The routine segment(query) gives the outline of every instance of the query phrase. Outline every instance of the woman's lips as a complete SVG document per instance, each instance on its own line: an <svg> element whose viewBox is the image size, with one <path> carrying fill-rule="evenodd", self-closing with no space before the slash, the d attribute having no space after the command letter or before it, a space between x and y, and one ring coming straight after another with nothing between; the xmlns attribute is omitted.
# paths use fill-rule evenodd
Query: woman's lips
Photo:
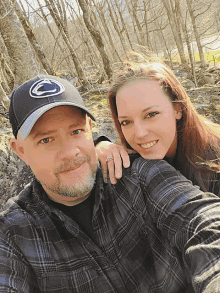
<svg viewBox="0 0 220 293"><path fill-rule="evenodd" d="M158 141L159 140L155 140L153 141L152 141L148 143L143 144L139 144L142 148L147 149L148 149L154 146Z"/></svg>

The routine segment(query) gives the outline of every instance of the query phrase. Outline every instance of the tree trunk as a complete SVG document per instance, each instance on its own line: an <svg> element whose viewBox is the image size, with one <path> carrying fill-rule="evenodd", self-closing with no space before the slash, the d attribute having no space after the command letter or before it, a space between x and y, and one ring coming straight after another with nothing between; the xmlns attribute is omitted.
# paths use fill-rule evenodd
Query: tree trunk
<svg viewBox="0 0 220 293"><path fill-rule="evenodd" d="M66 33L66 28L63 27L62 23L59 18L58 13L57 13L55 8L54 5L51 5L52 1L50 4L48 0L44 0L47 5L47 7L49 10L53 19L54 19L55 23L57 26L63 38L63 39L67 46L69 50L77 72L79 81L85 86L89 87L90 89L90 85L86 77L80 64L73 48Z"/></svg>
<svg viewBox="0 0 220 293"><path fill-rule="evenodd" d="M6 46L13 66L12 70L14 74L15 78L15 87L20 85L27 80L34 76L38 74L39 70L38 69L32 52L29 46L28 40L24 32L21 24L11 5L10 0L0 0L0 31L3 39Z"/></svg>
<svg viewBox="0 0 220 293"><path fill-rule="evenodd" d="M11 89L10 89L6 79L5 76L4 71L3 73L3 68L0 68L0 80L2 87L4 90L6 94L10 94L11 93Z"/></svg>
<svg viewBox="0 0 220 293"><path fill-rule="evenodd" d="M119 54L114 45L114 43L110 32L108 26L106 22L106 17L105 19L104 11L97 7L96 8L99 15L99 17L104 28L106 33L107 34L111 49L113 57L114 58L116 57L121 63L122 61L120 57ZM95 1L93 0L92 1L95 6Z"/></svg>
<svg viewBox="0 0 220 293"><path fill-rule="evenodd" d="M180 32L179 25L176 21L176 16L173 9L172 8L172 2L170 2L167 0L162 0L163 3L167 13L167 15L170 25L173 35L175 41L180 57L181 62L187 69L188 67L188 66L186 58L183 47L183 43ZM169 0L171 1L173 0Z"/></svg>
<svg viewBox="0 0 220 293"><path fill-rule="evenodd" d="M71 4L66 1L66 5L68 6L70 15L72 19L72 23L74 24L75 29L79 35L83 43L85 43L85 47L87 48L88 52L86 57L89 57L90 63L93 65L98 63L99 64L98 56L96 54L96 50L93 49L94 42L91 46L90 44L88 36L88 33L90 37L90 35L86 27L85 26L84 22ZM75 15L77 22L74 17L74 16ZM72 10L74 13L74 14L73 16Z"/></svg>
<svg viewBox="0 0 220 293"><path fill-rule="evenodd" d="M63 54L64 55L65 55L64 48L63 50L62 46L58 40L58 38L56 37L54 32L52 28L51 27L50 23L48 21L47 16L46 16L42 7L40 3L40 0L37 0L37 1L39 5L40 10L43 18L46 23L49 30L54 39L60 50ZM75 77L75 72L73 70L73 66L71 66L71 58L70 60L69 56L66 56L65 58L66 64L69 69L69 70L73 77L74 75ZM52 62L51 60L51 64L53 64ZM52 61L52 58L51 59Z"/></svg>
<svg viewBox="0 0 220 293"><path fill-rule="evenodd" d="M83 18L86 26L92 37L95 44L96 44L97 48L99 51L103 62L104 68L109 80L111 80L112 74L112 72L109 59L105 51L105 50L102 38L99 32L94 26L90 20L90 14L89 16L88 6L84 0L78 0L78 2L83 12Z"/></svg>
<svg viewBox="0 0 220 293"><path fill-rule="evenodd" d="M200 37L198 32L196 24L196 20L194 14L191 3L191 0L186 0L186 1L188 8L188 9L192 23L193 27L194 34L195 36L198 49L201 62L201 66L204 67L206 67L206 64L203 52L203 49L200 41Z"/></svg>
<svg viewBox="0 0 220 293"><path fill-rule="evenodd" d="M129 15L129 19L131 20L133 28L133 34L136 38L136 39L135 43L140 44L141 44L141 42L139 38L139 35L136 29L135 19L134 18L133 9L129 7L131 6L129 4L131 1L125 0ZM120 14L121 20L124 27L126 28L126 26L125 22L123 18L123 16L120 10L119 5L117 5L119 14ZM128 41L130 38L130 33ZM132 44L132 43L130 40L129 42ZM133 1L137 1L135 0L134 0Z"/></svg>
<svg viewBox="0 0 220 293"><path fill-rule="evenodd" d="M127 50L126 49L125 39L124 38L120 31L120 29L117 21L114 17L109 1L110 0L106 0L107 3L110 16L110 17L112 21L113 26L115 30L118 35L119 39L120 39L121 43L124 53L126 53Z"/></svg>
<svg viewBox="0 0 220 293"><path fill-rule="evenodd" d="M12 0L14 7L18 17L29 40L43 67L49 75L56 75L56 74L51 66L48 61L42 48L38 42L34 34L29 21L25 15L24 15L22 10L21 10L19 5L17 2L17 0Z"/></svg>
<svg viewBox="0 0 220 293"><path fill-rule="evenodd" d="M137 0L133 0L131 1L125 0L126 3L131 17L133 21L134 31L135 35L136 34L138 41L139 44L143 46L145 45L145 38L142 27L140 23L140 21L137 13L137 9L138 5L137 4ZM138 38L138 34L136 30L136 26L139 33L140 38ZM131 9L129 3L129 1L132 7Z"/></svg>
<svg viewBox="0 0 220 293"><path fill-rule="evenodd" d="M114 8L114 5L116 5L120 18L122 25L122 30L126 32L125 33L127 37L129 43L132 50L134 50L130 37L130 34L127 29L122 13L118 4L118 1L113 1L112 5ZM111 1L113 0L109 0Z"/></svg>
<svg viewBox="0 0 220 293"><path fill-rule="evenodd" d="M13 91L14 83L14 79L15 81L14 75L7 63L2 53L0 51L0 66L2 70L3 75L5 79L10 90L9 93L12 89Z"/></svg>
<svg viewBox="0 0 220 293"><path fill-rule="evenodd" d="M195 64L193 54L191 47L191 45L188 32L187 30L186 23L184 23L184 22L181 11L180 6L179 0L175 0L176 6L177 15L178 21L181 27L182 27L182 31L183 31L187 46L189 56L191 67L192 77L194 82L197 88L197 82L195 72Z"/></svg>
<svg viewBox="0 0 220 293"><path fill-rule="evenodd" d="M146 44L148 48L148 49L152 51L152 47L150 39L150 36L148 26L147 11L147 5L146 0L143 0L144 14L144 21L146 33Z"/></svg>
<svg viewBox="0 0 220 293"><path fill-rule="evenodd" d="M6 83L1 67L0 70L0 100L2 104L2 105L7 112L9 109L10 101L7 96L6 91L9 91L10 90L7 84L7 81Z"/></svg>
<svg viewBox="0 0 220 293"><path fill-rule="evenodd" d="M2 104L2 105L7 112L9 111L10 101L7 96L0 82L0 100Z"/></svg>

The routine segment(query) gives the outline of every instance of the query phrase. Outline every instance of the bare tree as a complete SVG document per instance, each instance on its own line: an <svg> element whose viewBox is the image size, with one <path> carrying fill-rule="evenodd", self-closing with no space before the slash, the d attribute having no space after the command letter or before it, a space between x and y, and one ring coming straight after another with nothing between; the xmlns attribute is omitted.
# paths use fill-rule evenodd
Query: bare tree
<svg viewBox="0 0 220 293"><path fill-rule="evenodd" d="M8 93L7 83L9 88L13 87L13 74L18 75L18 71L15 67L21 64L33 72L32 63L38 70L36 63L51 74L54 69L63 71L66 66L73 75L77 74L80 82L90 88L90 82L97 81L95 76L101 67L102 74L100 81L107 76L111 77L114 66L120 61L127 51L136 49L146 51L146 45L150 51L159 55L164 54L172 67L174 49L178 49L176 55L180 56L181 63L195 75L195 70L193 46L194 38L197 46L201 46L200 57L204 59L203 52L205 45L208 49L209 43L203 44L204 35L218 34L219 20L219 8L218 0L187 0L183 1L173 0L80 0L43 0L47 5L42 5L42 0L32 1L28 0L0 0L1 17L0 23L4 22L4 26L0 26L0 32L6 36L3 31L8 30L8 39L4 36L4 44L7 45L7 51L0 41L0 50L7 62L8 67L2 64L1 71L2 78L1 85L6 94ZM15 32L17 39L13 46L20 52L32 52L32 62L22 62L13 55L10 43L14 37L13 27L14 21L10 20L11 27L4 21L12 11L6 8L10 2L14 3L17 15L22 23L24 39L18 39L20 32ZM30 42L36 46L27 50L23 48ZM21 7L24 1L28 4L28 8ZM6 67L12 70L12 75L6 71ZM187 45L188 52L184 51ZM36 55L36 49L40 49ZM25 56L25 61L29 60ZM42 61L46 61L46 66ZM30 41L26 39L27 35Z"/></svg>
<svg viewBox="0 0 220 293"><path fill-rule="evenodd" d="M169 19L169 23L172 31L175 42L178 49L179 54L181 62L187 69L188 67L187 60L184 52L183 41L182 39L180 27L178 22L175 7L175 3L173 3L173 0L162 0L164 6L166 10L168 19Z"/></svg>
<svg viewBox="0 0 220 293"><path fill-rule="evenodd" d="M86 26L92 37L95 44L96 44L97 48L99 51L103 62L104 68L109 80L111 79L112 75L112 70L111 68L109 59L105 51L104 44L101 36L98 30L91 21L90 18L90 13L88 9L88 5L87 5L86 1L82 0L78 0L78 2L83 12L83 18Z"/></svg>
<svg viewBox="0 0 220 293"><path fill-rule="evenodd" d="M34 56L29 46L28 40L24 32L20 22L11 5L10 0L0 0L0 31L10 57L11 63L13 65L12 70L14 74L15 78L15 86L18 86L33 76L35 76L39 71L37 66L35 62Z"/></svg>
<svg viewBox="0 0 220 293"><path fill-rule="evenodd" d="M16 0L12 0L14 8L26 34L29 40L43 67L49 75L56 75L47 58L42 48L38 42L34 34L33 30L29 21L25 14L24 14Z"/></svg>
<svg viewBox="0 0 220 293"><path fill-rule="evenodd" d="M132 20L133 20L134 33L135 33L139 44L143 46L145 45L145 38L141 23L139 20L141 16L140 12L138 15L138 0L135 0L131 1L125 0L126 4L127 4L128 10ZM137 26L137 31L136 29Z"/></svg>
<svg viewBox="0 0 220 293"><path fill-rule="evenodd" d="M0 51L0 100L2 104L6 111L10 110L9 109L10 101L7 96L7 94L10 94L12 87L13 89L14 83L14 76L9 67L2 53Z"/></svg>
<svg viewBox="0 0 220 293"><path fill-rule="evenodd" d="M87 60L86 56L87 57L89 58L91 64L97 64L98 62L94 60L98 60L98 57L95 46L92 40L90 42L91 37L90 33L89 33L81 16L78 12L77 14L76 8L74 8L72 4L69 3L69 1L65 0L71 17L71 23L74 28L74 31L77 35L74 34L74 39L80 40L79 48L80 47L84 46L85 50L81 50L81 55L83 55L83 60Z"/></svg>
<svg viewBox="0 0 220 293"><path fill-rule="evenodd" d="M67 29L66 22L63 20L66 19L62 16L60 16L53 0L45 0L46 5L49 10L52 17L60 32L65 43L69 50L77 72L79 80L82 84L88 87L90 87L90 85L85 75L81 65L74 49L71 43L70 42L69 35Z"/></svg>
<svg viewBox="0 0 220 293"><path fill-rule="evenodd" d="M107 3L110 16L113 26L118 36L122 46L123 50L123 51L125 54L127 50L126 49L126 42L122 34L122 30L120 29L119 22L116 15L114 11L111 7L111 5L110 0L106 0L106 4Z"/></svg>
<svg viewBox="0 0 220 293"><path fill-rule="evenodd" d="M7 112L9 109L10 101L7 96L5 91L4 90L2 86L2 82L0 82L0 100L2 104L2 105L5 109ZM0 79L1 77L1 72L0 74Z"/></svg>
<svg viewBox="0 0 220 293"><path fill-rule="evenodd" d="M5 90L5 91L8 95L13 88L14 86L14 79L15 81L14 75L9 66L7 62L4 57L3 53L0 52L0 68L2 72L2 85Z"/></svg>
<svg viewBox="0 0 220 293"><path fill-rule="evenodd" d="M166 10L170 25L176 45L177 46L180 57L181 62L186 68L188 67L186 57L184 53L182 36L181 35L180 27L177 20L174 5L173 0L162 0L163 3Z"/></svg>
<svg viewBox="0 0 220 293"><path fill-rule="evenodd" d="M146 0L142 0L143 2L144 19L145 32L146 38L146 44L150 51L151 50L152 50L151 40L150 39L149 24L148 17L148 13L150 9L149 8L149 2L148 0L148 4Z"/></svg>
<svg viewBox="0 0 220 293"><path fill-rule="evenodd" d="M112 9L115 10L114 7L118 8L117 9L118 15L119 15L122 27L121 33L124 32L125 32L127 39L131 49L133 50L134 49L132 43L130 35L131 35L128 30L126 25L125 22L123 15L123 14L119 5L119 0L114 0L116 1L110 0L112 5ZM123 4L123 1L122 2ZM116 15L116 12L115 13Z"/></svg>
<svg viewBox="0 0 220 293"><path fill-rule="evenodd" d="M198 49L201 62L202 67L206 67L206 64L203 52L203 49L200 40L200 38L196 23L196 18L194 14L194 11L192 5L192 0L186 0L187 5L191 20L192 21L193 29L196 41Z"/></svg>
<svg viewBox="0 0 220 293"><path fill-rule="evenodd" d="M193 80L196 86L197 86L197 81L195 71L195 64L192 50L191 46L190 39L187 28L186 21L184 23L183 15L183 11L181 11L180 4L181 3L177 0L175 0L175 4L176 8L177 19L179 23L182 28L183 33L186 41L189 57L191 66L191 71Z"/></svg>
<svg viewBox="0 0 220 293"><path fill-rule="evenodd" d="M118 59L121 63L122 61L118 52L114 45L113 39L107 23L106 20L104 8L105 8L105 3L98 3L98 6L96 2L93 0L92 0L93 4L96 9L103 27L105 31L108 38L111 50L113 57L113 58Z"/></svg>
<svg viewBox="0 0 220 293"><path fill-rule="evenodd" d="M149 8L151 16L151 19L149 20L149 24L151 24L152 29L148 32L150 33L151 32L155 34L160 41L161 47L163 50L165 58L169 57L168 58L169 60L169 64L171 68L173 67L172 56L172 55L171 51L173 47L172 40L171 41L169 35L170 35L168 31L164 32L168 25L168 22L167 17L164 16L165 12L164 11L164 7L160 4L162 3L157 3L157 6L153 4L149 0ZM152 50L153 52L153 48L152 46Z"/></svg>
<svg viewBox="0 0 220 293"><path fill-rule="evenodd" d="M56 37L55 33L48 20L47 16L44 12L44 9L43 9L41 4L39 0L37 0L39 7L39 9L41 13L42 18L46 24L49 30L55 41L55 45L54 48L57 45L61 53L65 56L64 59L66 62L67 68L68 66L70 73L73 75L71 76L75 76L75 72L73 71L73 67L70 60L69 55L66 56L65 51L60 42L59 39L60 31L58 37ZM51 56L51 64L53 64L53 53ZM29 5L31 6L30 3Z"/></svg>

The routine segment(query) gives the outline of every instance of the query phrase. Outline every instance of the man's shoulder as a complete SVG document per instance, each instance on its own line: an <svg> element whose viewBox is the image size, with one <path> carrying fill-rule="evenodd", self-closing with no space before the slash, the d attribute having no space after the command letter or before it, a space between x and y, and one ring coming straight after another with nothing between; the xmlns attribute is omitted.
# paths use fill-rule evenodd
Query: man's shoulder
<svg viewBox="0 0 220 293"><path fill-rule="evenodd" d="M39 224L37 220L39 214L43 214L44 207L45 207L40 195L42 186L40 185L35 178L32 182L25 186L23 190L16 196L8 200L3 209L0 213L0 231L5 234L13 236L19 233L23 235L29 231L31 226L35 225L35 226Z"/></svg>
<svg viewBox="0 0 220 293"><path fill-rule="evenodd" d="M0 216L1 220L11 218L9 217L13 217L16 222L16 218L19 218L22 213L23 215L26 210L28 205L32 202L33 202L33 191L34 179L33 181L26 185L22 191L16 196L9 198L8 200L3 207L2 211L0 212Z"/></svg>
<svg viewBox="0 0 220 293"><path fill-rule="evenodd" d="M140 185L142 189L144 187L150 183L155 185L155 186L160 184L160 181L164 183L164 179L169 180L174 177L178 178L182 176L180 172L178 171L166 161L161 159L145 159L140 156L141 155L134 154L136 155L130 155L130 161L131 163L129 168L124 168L124 172L123 173L124 177L129 178L133 178L131 179L135 180L135 184Z"/></svg>
<svg viewBox="0 0 220 293"><path fill-rule="evenodd" d="M173 167L164 160L158 159L146 159L142 158L139 154L131 154L130 156L129 154L130 160L130 165L131 173L134 172L142 176L146 174L151 170L155 170L172 169L176 170Z"/></svg>

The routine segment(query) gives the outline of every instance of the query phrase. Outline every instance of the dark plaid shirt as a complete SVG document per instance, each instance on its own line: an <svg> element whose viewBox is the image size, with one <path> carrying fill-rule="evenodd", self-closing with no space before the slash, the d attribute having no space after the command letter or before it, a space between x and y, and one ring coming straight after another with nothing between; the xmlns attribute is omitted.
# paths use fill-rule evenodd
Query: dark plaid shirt
<svg viewBox="0 0 220 293"><path fill-rule="evenodd" d="M145 160L141 158L136 158L129 169L123 169L123 178L119 180L116 185L104 184L101 172L98 168L92 223L96 241L92 241L74 221L59 210L49 204L49 200L41 185L35 180L23 190L19 196L9 200L5 211L0 214L0 292L29 292L66 293L70 292L85 293L128 293L132 292L149 293L170 293L191 292L189 283L193 285L195 292L220 292L220 199L212 194L200 192L199 187L195 187L170 165L163 160Z"/></svg>

